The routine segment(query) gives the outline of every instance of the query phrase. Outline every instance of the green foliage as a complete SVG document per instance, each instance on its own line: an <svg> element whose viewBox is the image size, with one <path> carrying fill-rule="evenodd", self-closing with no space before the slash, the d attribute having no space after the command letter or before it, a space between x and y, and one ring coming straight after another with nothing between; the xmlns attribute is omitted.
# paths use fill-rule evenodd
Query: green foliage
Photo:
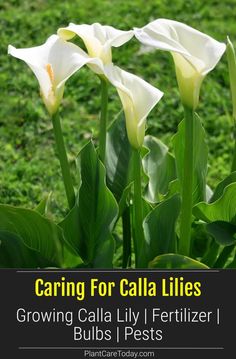
<svg viewBox="0 0 236 359"><path fill-rule="evenodd" d="M226 177L223 181L218 184L213 194L210 198L210 203L214 202L222 196L225 188L226 187L230 184L236 182L236 172L232 172L229 176Z"/></svg>
<svg viewBox="0 0 236 359"><path fill-rule="evenodd" d="M230 223L236 225L236 181L226 187L221 197L214 202L209 204L204 202L199 203L194 207L193 212L196 217L205 221L209 223L209 222L222 221Z"/></svg>
<svg viewBox="0 0 236 359"><path fill-rule="evenodd" d="M12 232L0 231L0 239L1 243L0 250L0 264L1 268L29 268L46 267L51 266L52 262L45 260L45 258L40 255L40 253L27 247L24 243L21 238Z"/></svg>
<svg viewBox="0 0 236 359"><path fill-rule="evenodd" d="M113 123L112 120L120 110L120 101L113 87L109 87L109 113L110 125L107 136L107 152L104 166L99 159L96 151L99 125L100 99L100 88L98 78L85 67L68 81L61 109L63 121L62 125L75 187L77 191L77 200L73 209L67 213L62 179L58 160L54 153L54 140L51 123L40 98L37 82L26 65L6 56L6 48L9 43L17 47L28 47L40 44L59 27L71 22L80 23L92 22L108 23L120 29L140 27L157 17L171 18L191 25L223 42L229 33L233 41L236 36L235 20L230 9L223 3L212 4L189 0L177 0L172 8L167 0L146 1L144 8L142 0L112 2L107 0L63 2L40 0L34 2L13 0L0 5L0 24L2 39L0 46L0 86L2 102L0 109L0 204L0 235L0 266L39 267L55 266L60 267L112 267L114 258L119 267L122 245L126 252L123 258L123 266L129 265L133 250L145 258L144 263L150 262L150 268L207 268L204 263L213 267L227 267L235 264L236 192L236 177L235 172L226 177L230 172L233 143L230 110L229 83L225 58L203 84L199 111L204 127L197 115L193 119L194 135L193 142L194 154L193 217L191 240L191 258L178 254L179 219L183 181L184 128L183 115L170 54L157 51L145 54L135 38L120 48L113 49L113 62L123 68L140 76L165 92L165 97L149 115L142 161L143 169L136 168L136 175L140 173L145 177L145 201L142 195L141 183L133 189L133 153L128 141L122 113ZM119 218L124 212L127 216L122 226L129 229L121 241ZM131 236L140 238L131 250ZM207 164L208 148L210 164L207 176ZM215 190L212 196L206 182ZM114 257L115 243L114 235L118 249ZM81 45L81 41L75 38L75 43ZM235 0L228 0L229 7ZM172 142L171 137L179 129ZM28 206L36 210L21 208ZM79 166L76 160L79 152Z"/></svg>
<svg viewBox="0 0 236 359"><path fill-rule="evenodd" d="M143 161L143 167L145 172L149 178L148 184L146 190L146 197L149 202L157 203L161 195L165 195L168 191L169 183L176 178L176 165L174 157L168 152L168 147L164 145L161 141L149 135L150 136L145 136L144 145L148 150L148 153L144 156Z"/></svg>
<svg viewBox="0 0 236 359"><path fill-rule="evenodd" d="M162 202L149 213L145 219L143 224L149 261L155 257L161 254L169 253L170 252L175 253L177 248L176 237L176 224L180 211L180 199L179 195L175 195L172 197Z"/></svg>
<svg viewBox="0 0 236 359"><path fill-rule="evenodd" d="M236 41L235 17L232 10L235 4L234 0L211 2L199 0L176 0L173 7L168 0L147 1L137 0L102 1L98 0L85 1L77 0L72 2L51 0L38 0L34 1L22 0L11 0L0 4L0 26L1 32L0 55L0 85L1 95L0 120L0 202L8 204L35 207L45 194L53 190L51 205L52 213L57 213L57 219L64 215L65 201L58 160L54 157L52 127L39 95L38 83L25 64L7 56L7 45L11 44L17 47L28 47L43 43L48 36L56 32L58 27L66 25L70 22L81 23L108 23L123 30L134 26L139 27L158 17L171 18L191 25L221 41L225 40L227 34L231 36L232 43ZM134 39L120 48L113 49L113 59L116 64L140 76L162 90L165 94L164 98L152 112L148 119L148 133L162 139L168 147L171 138L183 116L172 61L170 54L159 51L139 55L139 43ZM207 140L210 150L210 164L208 182L213 189L219 180L223 179L229 171L231 162L231 152L233 147L232 124L229 112L231 108L230 102L229 83L225 57L221 63L205 80L202 87L199 114L203 120L208 136ZM70 79L66 87L63 103L63 130L72 163L85 142L93 135L97 138L100 106L100 97L99 82L92 73L85 68ZM120 109L120 102L114 89L110 88L109 116L111 120Z"/></svg>
<svg viewBox="0 0 236 359"><path fill-rule="evenodd" d="M40 214L43 215L47 215L49 206L50 206L50 204L51 192L50 194L45 196L36 207L35 210L36 211Z"/></svg>
<svg viewBox="0 0 236 359"><path fill-rule="evenodd" d="M37 267L43 262L51 263L51 266L57 266L59 267L64 265L63 249L64 241L62 230L55 224L48 219L40 215L38 212L26 209L14 207L6 205L0 205L0 217L1 219L0 224L1 240L0 245L1 251L1 257L5 257L2 253L2 244L3 246L3 251L10 253L9 247L15 247L16 263L14 266L19 263L19 257L22 257L23 264L25 263L25 259L30 252L33 252L24 248L24 246L38 253L40 258ZM30 266L32 262L31 259L27 266ZM16 252L18 247L20 254ZM33 258L37 255L33 254ZM10 255L13 256L14 252Z"/></svg>
<svg viewBox="0 0 236 359"><path fill-rule="evenodd" d="M214 194L212 195L210 203L202 202L198 203L193 209L193 212L196 217L207 223L205 229L214 238L215 242L211 243L211 247L203 259L203 262L208 263L212 266L215 262L215 267L224 267L225 263L228 261L236 243L236 214L235 210L236 206L236 191L235 172L234 172L220 183L217 187ZM221 253L219 252L220 246L224 246L224 247Z"/></svg>
<svg viewBox="0 0 236 359"><path fill-rule="evenodd" d="M125 199L123 195L124 195L124 190L128 187L132 180L132 164L131 160L132 154L132 149L128 140L125 124L125 122L123 111L114 121L110 127L107 133L106 157L105 162L107 180L107 184L110 189L114 195L117 201L122 203Z"/></svg>
<svg viewBox="0 0 236 359"><path fill-rule="evenodd" d="M218 244L226 246L234 244L236 244L236 236L235 238L236 230L236 226L230 223L222 221L216 221L206 225L207 230L215 239Z"/></svg>
<svg viewBox="0 0 236 359"><path fill-rule="evenodd" d="M205 140L205 132L201 124L200 118L195 114L193 120L193 147L194 151L193 162L193 192L192 192L194 204L199 202L205 200L206 196L206 185L207 163L208 149ZM174 136L173 141L178 177L180 183L180 187L184 186L183 185L183 179L184 175L183 171L184 167L184 149L185 125L185 121L182 121L179 125L177 134Z"/></svg>
<svg viewBox="0 0 236 359"><path fill-rule="evenodd" d="M112 267L114 248L114 240L111 233L113 229L118 213L118 207L114 197L106 185L105 180L105 168L99 159L92 142L89 142L82 150L79 156L81 164L81 184L76 205L60 225L63 229L67 240L78 254L89 267Z"/></svg>
<svg viewBox="0 0 236 359"><path fill-rule="evenodd" d="M207 269L208 267L202 263L185 256L176 254L165 254L157 257L152 261L149 264L149 268L180 269Z"/></svg>

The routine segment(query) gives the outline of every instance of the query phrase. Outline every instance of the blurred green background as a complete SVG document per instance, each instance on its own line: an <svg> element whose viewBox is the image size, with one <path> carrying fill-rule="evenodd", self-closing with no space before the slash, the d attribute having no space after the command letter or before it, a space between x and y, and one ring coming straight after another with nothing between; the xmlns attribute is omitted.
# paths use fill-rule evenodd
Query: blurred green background
<svg viewBox="0 0 236 359"><path fill-rule="evenodd" d="M0 99L0 202L20 206L34 207L47 192L53 191L52 204L59 218L65 203L64 189L60 177L59 161L54 156L54 144L51 123L40 97L37 80L24 63L7 55L7 47L9 43L17 47L28 47L40 45L61 26L66 26L69 22L82 23L98 22L126 30L134 26L140 27L157 18L168 18L183 22L224 42L228 34L236 44L236 0L215 1L187 0L118 0L114 1L82 0L67 1L45 0L12 0L7 2L0 0ZM171 147L171 138L183 116L172 61L170 54L159 51L143 55L139 55L139 43L134 39L122 47L113 50L113 60L119 66L142 77L165 93L164 98L149 115L147 132L163 140L167 145ZM205 126L210 152L208 182L212 187L228 173L230 167L233 144L233 125L231 117L231 105L226 55L218 66L204 81L201 93L201 100L198 112ZM88 138L97 136L100 104L99 81L89 69L84 68L68 81L61 110L63 121L63 129L70 158L72 162L82 146ZM114 89L110 88L109 122L120 109L120 102Z"/></svg>

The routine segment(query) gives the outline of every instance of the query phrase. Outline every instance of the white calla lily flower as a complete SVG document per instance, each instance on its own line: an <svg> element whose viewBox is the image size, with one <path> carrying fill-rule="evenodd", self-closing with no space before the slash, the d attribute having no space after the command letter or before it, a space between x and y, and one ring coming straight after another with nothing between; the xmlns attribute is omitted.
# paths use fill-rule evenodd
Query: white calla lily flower
<svg viewBox="0 0 236 359"><path fill-rule="evenodd" d="M104 75L109 82L116 87L123 106L126 120L126 125L129 141L134 148L139 149L143 143L145 132L146 117L152 109L162 97L163 93L137 76L122 70L118 67L113 65L112 58L111 47L118 47L122 45L133 37L134 31L122 31L109 26L104 26L98 23L90 25L77 25L70 23L68 27L58 29L58 35L65 40L70 40L77 35L82 39L87 49L89 56L99 58L102 62L103 66L94 68L93 64L87 64L92 70L100 75Z"/></svg>
<svg viewBox="0 0 236 359"><path fill-rule="evenodd" d="M134 31L135 35L138 40L145 45L172 52L175 64L177 79L180 91L181 98L184 105L192 109L196 108L198 104L201 84L204 78L216 65L218 63L226 48L226 44L216 41L211 37L203 33L198 31L191 27L176 21L164 19L159 19L152 22L140 29L135 27Z"/></svg>
<svg viewBox="0 0 236 359"><path fill-rule="evenodd" d="M139 77L123 70L118 67L111 64L112 65L105 66L105 75L107 78L116 88L123 106L126 120L126 125L129 141L133 148L138 149L142 148L145 132L146 119L149 113L160 100L164 93L154 87Z"/></svg>
<svg viewBox="0 0 236 359"><path fill-rule="evenodd" d="M84 24L78 25L70 23L68 27L58 29L58 35L65 40L69 40L78 35L83 41L87 49L89 56L93 57L97 57L101 59L104 64L108 64L112 62L112 56L111 47L118 47L129 41L133 37L134 33L133 30L127 31L118 30L111 26L103 25L96 23L90 25Z"/></svg>
<svg viewBox="0 0 236 359"><path fill-rule="evenodd" d="M86 64L91 64L98 72L103 63L98 59L92 59L82 50L77 46L71 43L65 41L56 35L51 35L43 45L30 48L17 49L9 44L8 51L9 54L24 61L31 69L34 73L39 82L41 94L46 107L49 113L52 115L57 111L63 96L65 82L79 69Z"/></svg>

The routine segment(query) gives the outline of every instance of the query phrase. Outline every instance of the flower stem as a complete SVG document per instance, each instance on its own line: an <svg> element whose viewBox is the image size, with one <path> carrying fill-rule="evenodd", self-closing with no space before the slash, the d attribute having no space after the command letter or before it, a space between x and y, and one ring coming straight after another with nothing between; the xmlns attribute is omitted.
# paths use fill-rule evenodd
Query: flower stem
<svg viewBox="0 0 236 359"><path fill-rule="evenodd" d="M74 206L75 202L75 196L72 179L68 160L66 152L64 140L63 138L61 125L60 121L60 117L58 113L57 113L52 116L52 120L54 133L56 144L57 154L59 158L62 174L65 189L68 203L70 209Z"/></svg>
<svg viewBox="0 0 236 359"><path fill-rule="evenodd" d="M130 219L130 208L127 206L124 211L122 215L122 219L123 235L123 268L126 268L130 266L131 262L131 238Z"/></svg>
<svg viewBox="0 0 236 359"><path fill-rule="evenodd" d="M107 115L108 95L108 82L104 79L100 77L101 83L101 108L100 121L99 140L99 156L102 162L104 163L105 158L106 146L106 135L107 119Z"/></svg>
<svg viewBox="0 0 236 359"><path fill-rule="evenodd" d="M235 120L234 129L234 148L233 159L231 168L231 172L232 172L236 171L236 122Z"/></svg>
<svg viewBox="0 0 236 359"><path fill-rule="evenodd" d="M144 239L144 235L142 223L143 223L142 197L141 178L141 160L140 151L135 149L133 152L133 159L134 181L134 240L135 260L136 268L143 268L146 266L145 259L144 244L145 246Z"/></svg>
<svg viewBox="0 0 236 359"><path fill-rule="evenodd" d="M234 151L232 164L231 168L231 172L236 171L236 61L235 50L233 45L228 36L227 39L227 45L226 50L228 65L229 75L230 85L231 95L232 99L233 111L232 115L234 123Z"/></svg>
<svg viewBox="0 0 236 359"><path fill-rule="evenodd" d="M184 160L183 187L182 190L182 209L180 221L180 232L179 249L179 253L188 256L190 251L191 237L192 208L193 204L192 194L193 180L193 110L185 107L185 137Z"/></svg>

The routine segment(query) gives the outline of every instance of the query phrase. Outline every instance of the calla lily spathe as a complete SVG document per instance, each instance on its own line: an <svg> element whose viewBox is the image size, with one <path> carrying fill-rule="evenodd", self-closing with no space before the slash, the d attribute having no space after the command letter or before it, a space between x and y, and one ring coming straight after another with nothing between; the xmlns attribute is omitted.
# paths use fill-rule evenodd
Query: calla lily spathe
<svg viewBox="0 0 236 359"><path fill-rule="evenodd" d="M8 51L9 54L26 62L33 72L38 80L42 97L48 112L52 115L57 111L63 96L65 82L79 69L86 64L90 63L98 71L102 64L101 64L99 59L92 59L82 50L77 46L71 43L65 41L56 35L51 35L43 45L30 48L17 49L9 44Z"/></svg>
<svg viewBox="0 0 236 359"><path fill-rule="evenodd" d="M123 106L126 120L126 126L129 140L132 146L137 149L142 146L145 133L146 118L151 110L161 98L163 93L140 78L117 67L112 64L112 58L111 47L119 47L131 39L135 33L132 30L128 31L122 31L110 26L104 26L98 23L90 25L85 24L77 25L70 23L68 27L58 29L58 35L65 40L69 40L78 35L83 41L90 56L99 58L103 64L99 69L88 65L95 72L105 76L108 81L116 87Z"/></svg>
<svg viewBox="0 0 236 359"><path fill-rule="evenodd" d="M65 83L76 71L86 64L96 73L103 76L112 84L116 87L123 106L126 120L126 124L129 140L132 146L137 149L142 146L145 133L145 128L146 118L152 109L162 97L163 93L140 78L119 68L111 63L104 63L100 58L91 57L76 45L69 42L57 35L52 35L43 45L31 48L17 49L9 44L8 53L15 57L25 61L34 73L38 80L42 97L47 109L51 115L57 112L59 106L63 95ZM107 36L107 43L114 46L119 46L130 38L130 32L124 32L113 28L109 26L104 26L98 29L106 31L102 34ZM94 31L99 24L92 25L74 25L80 27L87 26ZM92 52L96 54L96 40ZM92 43L90 45L92 49Z"/></svg>
<svg viewBox="0 0 236 359"><path fill-rule="evenodd" d="M134 34L132 30L126 31L119 30L111 26L103 25L96 23L90 25L84 24L78 25L70 23L68 27L58 29L58 35L65 40L69 40L78 35L83 41L87 49L88 53L90 57L97 57L101 59L104 64L108 64L112 62L112 56L111 47L118 47L129 41L133 36Z"/></svg>
<svg viewBox="0 0 236 359"><path fill-rule="evenodd" d="M226 45L213 39L212 37L198 31L191 27L176 21L164 19L159 19L152 22L140 29L135 27L134 31L135 35L138 40L145 45L171 52L174 59L178 84L182 101L184 105L192 109L197 107L199 100L200 87L204 78L216 65L226 49Z"/></svg>
<svg viewBox="0 0 236 359"><path fill-rule="evenodd" d="M139 77L123 70L116 66L111 65L105 67L105 75L116 88L123 106L126 120L126 125L129 141L133 148L140 149L142 146L145 134L146 119L149 113L160 100L164 93L154 87Z"/></svg>

